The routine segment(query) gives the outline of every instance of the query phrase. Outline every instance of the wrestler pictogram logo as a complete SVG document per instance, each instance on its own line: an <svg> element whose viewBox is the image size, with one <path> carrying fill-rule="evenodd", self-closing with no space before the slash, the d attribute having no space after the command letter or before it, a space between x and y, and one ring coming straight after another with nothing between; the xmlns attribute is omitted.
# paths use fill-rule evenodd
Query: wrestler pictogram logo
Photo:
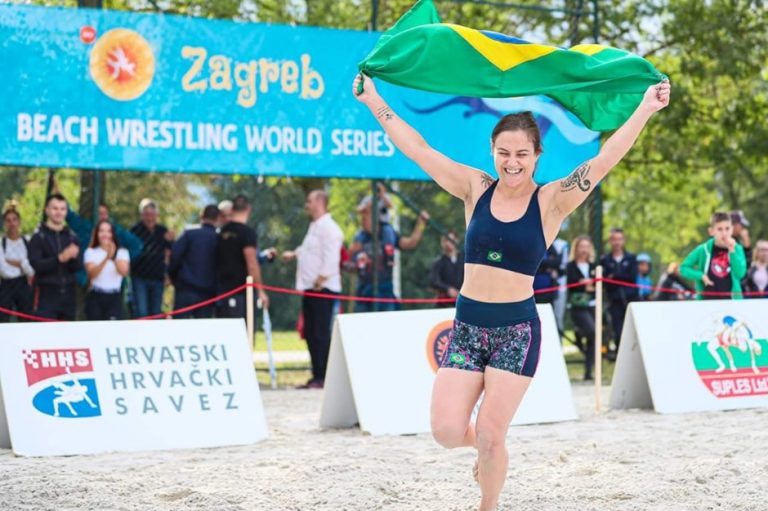
<svg viewBox="0 0 768 511"><path fill-rule="evenodd" d="M703 383L712 394L718 398L728 398L768 394L768 341L764 335L760 339L745 320L733 315L719 315L714 317L707 318L703 321L704 331L700 333L691 345L694 366Z"/></svg>
<svg viewBox="0 0 768 511"><path fill-rule="evenodd" d="M450 340L450 336L453 325L453 320L446 320L435 325L431 330L427 338L426 349L427 359L434 372L438 370L444 356Z"/></svg>
<svg viewBox="0 0 768 511"><path fill-rule="evenodd" d="M126 101L135 99L143 94L151 84L155 71L155 59L149 43L135 31L120 28L111 30L100 37L92 49L90 57L90 72L93 79L102 92L115 100Z"/></svg>
<svg viewBox="0 0 768 511"><path fill-rule="evenodd" d="M96 384L93 374L93 367L90 349L22 349L22 357L29 389L35 392L32 402L33 407L43 414L59 418L84 418L100 416L101 412Z"/></svg>

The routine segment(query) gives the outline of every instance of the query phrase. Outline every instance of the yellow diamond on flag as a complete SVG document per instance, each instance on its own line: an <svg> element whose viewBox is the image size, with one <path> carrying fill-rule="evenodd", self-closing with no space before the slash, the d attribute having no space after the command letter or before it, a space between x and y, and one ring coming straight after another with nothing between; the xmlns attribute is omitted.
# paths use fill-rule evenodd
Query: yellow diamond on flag
<svg viewBox="0 0 768 511"><path fill-rule="evenodd" d="M601 51L602 51L609 47L597 44L580 44L570 48L571 51L575 51L590 56L594 55Z"/></svg>
<svg viewBox="0 0 768 511"><path fill-rule="evenodd" d="M532 44L500 34L483 32L454 24L444 24L454 30L491 63L503 72L520 64L537 59L555 51L557 47L537 44ZM515 51L510 51L512 46Z"/></svg>

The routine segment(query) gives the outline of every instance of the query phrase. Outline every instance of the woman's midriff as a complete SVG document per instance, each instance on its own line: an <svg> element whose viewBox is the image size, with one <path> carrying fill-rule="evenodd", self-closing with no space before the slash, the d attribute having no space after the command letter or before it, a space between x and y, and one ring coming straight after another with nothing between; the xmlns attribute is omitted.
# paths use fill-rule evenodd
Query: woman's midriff
<svg viewBox="0 0 768 511"><path fill-rule="evenodd" d="M464 282L460 292L465 296L474 300L486 302L500 302L500 303L521 301L530 298L533 294L533 277L512 271L475 264L465 264Z"/></svg>

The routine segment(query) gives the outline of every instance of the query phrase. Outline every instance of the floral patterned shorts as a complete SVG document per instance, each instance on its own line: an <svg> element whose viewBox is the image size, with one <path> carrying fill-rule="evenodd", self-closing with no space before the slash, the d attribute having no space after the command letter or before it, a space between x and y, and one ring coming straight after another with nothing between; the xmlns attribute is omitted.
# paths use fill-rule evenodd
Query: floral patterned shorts
<svg viewBox="0 0 768 511"><path fill-rule="evenodd" d="M533 378L538 364L541 339L541 326L539 318L535 318L519 322L508 326L494 327L483 327L471 325L455 319L448 346L441 363L441 367L483 372L487 366Z"/></svg>

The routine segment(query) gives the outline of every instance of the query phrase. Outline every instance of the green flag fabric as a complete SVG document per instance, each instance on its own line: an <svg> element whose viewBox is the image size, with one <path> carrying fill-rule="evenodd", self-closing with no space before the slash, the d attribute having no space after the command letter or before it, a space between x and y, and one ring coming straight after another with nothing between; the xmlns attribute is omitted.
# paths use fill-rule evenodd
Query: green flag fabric
<svg viewBox="0 0 768 511"><path fill-rule="evenodd" d="M647 60L625 51L601 45L585 44L566 49L526 41L494 32L477 30L442 22L431 0L420 0L389 30L384 32L372 52L358 66L364 74L406 87L454 95L491 98L545 95L553 98L573 113L590 129L604 131L616 129L626 121L639 104L647 88L667 78Z"/></svg>

